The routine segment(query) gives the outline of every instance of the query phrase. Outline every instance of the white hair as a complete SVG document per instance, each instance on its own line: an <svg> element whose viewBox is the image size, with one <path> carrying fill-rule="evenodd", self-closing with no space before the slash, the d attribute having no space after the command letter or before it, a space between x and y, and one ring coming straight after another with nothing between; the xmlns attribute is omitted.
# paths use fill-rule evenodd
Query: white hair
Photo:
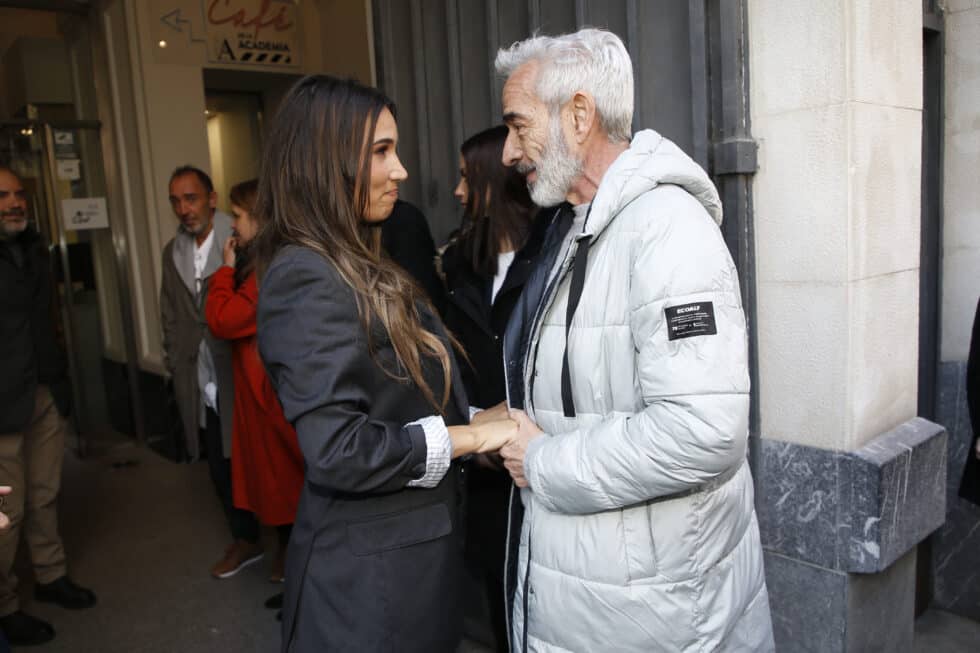
<svg viewBox="0 0 980 653"><path fill-rule="evenodd" d="M496 73L506 78L527 62L535 61L540 65L536 81L536 91L539 98L553 113L579 91L588 91L594 98L600 123L613 141L627 141L631 140L634 99L634 84L631 59L621 39L613 33L601 29L587 28L574 33L553 37L536 35L498 51L495 62Z"/></svg>

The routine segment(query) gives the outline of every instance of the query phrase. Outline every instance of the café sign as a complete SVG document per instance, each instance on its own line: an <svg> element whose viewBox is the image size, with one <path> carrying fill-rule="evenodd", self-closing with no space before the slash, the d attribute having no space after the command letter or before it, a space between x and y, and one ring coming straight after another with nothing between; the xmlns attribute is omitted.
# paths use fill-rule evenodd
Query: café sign
<svg viewBox="0 0 980 653"><path fill-rule="evenodd" d="M301 64L298 12L296 0L202 0L205 4L205 27L207 36L209 60L215 63L297 67Z"/></svg>

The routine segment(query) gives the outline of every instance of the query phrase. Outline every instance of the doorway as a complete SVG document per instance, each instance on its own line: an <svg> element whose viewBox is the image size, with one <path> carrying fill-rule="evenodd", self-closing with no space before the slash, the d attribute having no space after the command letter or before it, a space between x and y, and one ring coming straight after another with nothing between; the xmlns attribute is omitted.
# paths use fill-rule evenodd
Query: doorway
<svg viewBox="0 0 980 653"><path fill-rule="evenodd" d="M235 184L258 176L261 156L261 147L265 134L283 97L299 76L290 74L206 68L203 72L211 176L218 196L218 209L230 213L229 190Z"/></svg>
<svg viewBox="0 0 980 653"><path fill-rule="evenodd" d="M70 419L76 435L76 452L83 457L96 448L108 447L137 434L116 429L120 423L138 424L139 400L124 383L112 383L113 370L131 368L134 344L130 341L124 311L129 310L125 285L121 283L116 243L105 205L106 191L98 121L45 122L25 120L0 123L0 159L20 177L28 194L31 223L48 243L57 305L57 326L68 360L72 405Z"/></svg>
<svg viewBox="0 0 980 653"><path fill-rule="evenodd" d="M923 22L923 95L922 132L920 266L919 325L918 415L934 421L938 418L938 401L939 339L941 319L942 170L943 116L943 61L944 55L942 15L932 0L924 3ZM932 534L917 546L916 616L923 614L932 603L934 592L933 551L937 535Z"/></svg>
<svg viewBox="0 0 980 653"><path fill-rule="evenodd" d="M229 191L235 184L258 177L261 148L261 138L263 118L261 95L254 93L205 90L207 129L212 181L218 197L218 209L230 213Z"/></svg>

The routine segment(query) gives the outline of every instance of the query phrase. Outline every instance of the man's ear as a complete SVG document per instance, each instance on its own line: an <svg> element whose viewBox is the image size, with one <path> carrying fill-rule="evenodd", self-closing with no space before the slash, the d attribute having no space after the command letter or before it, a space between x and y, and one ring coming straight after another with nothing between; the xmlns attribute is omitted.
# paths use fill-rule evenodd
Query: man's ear
<svg viewBox="0 0 980 653"><path fill-rule="evenodd" d="M209 207L213 210L217 208L218 194L213 190L209 195Z"/></svg>
<svg viewBox="0 0 980 653"><path fill-rule="evenodd" d="M596 125L597 117L594 97L589 93L585 91L578 91L573 95L570 103L572 115L572 124L575 138L577 143L583 143Z"/></svg>

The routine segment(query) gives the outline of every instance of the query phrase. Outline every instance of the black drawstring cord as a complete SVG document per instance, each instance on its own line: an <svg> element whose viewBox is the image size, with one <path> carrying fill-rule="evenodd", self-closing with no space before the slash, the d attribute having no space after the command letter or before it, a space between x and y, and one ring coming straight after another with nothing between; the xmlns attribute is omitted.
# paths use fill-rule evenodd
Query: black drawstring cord
<svg viewBox="0 0 980 653"><path fill-rule="evenodd" d="M566 336L561 377L561 391L563 408L565 417L573 419L576 415L574 401L572 395L568 350L569 335L573 319L583 292L586 268L591 244L592 236L585 236L579 240L573 264L573 271L566 312ZM588 222L592 207L590 203L583 227L583 232Z"/></svg>

